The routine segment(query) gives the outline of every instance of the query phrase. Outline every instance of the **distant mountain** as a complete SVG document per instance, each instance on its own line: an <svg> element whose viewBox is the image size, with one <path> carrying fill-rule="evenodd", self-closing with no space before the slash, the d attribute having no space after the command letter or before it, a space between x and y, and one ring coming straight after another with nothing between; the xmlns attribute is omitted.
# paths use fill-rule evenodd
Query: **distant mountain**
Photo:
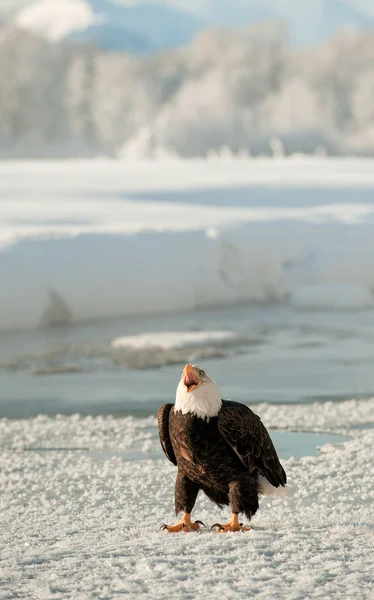
<svg viewBox="0 0 374 600"><path fill-rule="evenodd" d="M203 26L203 22L192 16L177 9L160 4L150 4L122 5L114 0L37 0L16 13L14 21L17 26L31 30L54 42L70 40L94 43L106 50L127 51L136 54L148 53L160 49L167 49L188 43Z"/></svg>
<svg viewBox="0 0 374 600"><path fill-rule="evenodd" d="M128 52L137 55L149 53L156 51L157 47L148 39L119 26L108 24L100 25L90 25L85 30L75 31L66 36L65 40L84 43L91 43L107 51Z"/></svg>
<svg viewBox="0 0 374 600"><path fill-rule="evenodd" d="M291 43L298 48L312 46L329 39L337 29L359 30L374 27L374 0L202 0L190 3L183 0L135 0L129 5L126 0L35 0L15 14L15 23L23 27L35 31L51 40L58 41L69 39L92 42L107 50L129 51L136 54L147 53L160 49L168 49L189 43L200 30L208 26L220 26L241 27L263 20L280 20L289 26Z"/></svg>
<svg viewBox="0 0 374 600"><path fill-rule="evenodd" d="M261 20L283 20L289 27L291 41L294 46L301 47L311 46L327 40L337 30L342 28L356 30L374 27L374 0L369 0L364 4L365 0L253 0L245 2L241 0L202 0L200 6L205 18L209 23L220 25L225 24L238 27Z"/></svg>

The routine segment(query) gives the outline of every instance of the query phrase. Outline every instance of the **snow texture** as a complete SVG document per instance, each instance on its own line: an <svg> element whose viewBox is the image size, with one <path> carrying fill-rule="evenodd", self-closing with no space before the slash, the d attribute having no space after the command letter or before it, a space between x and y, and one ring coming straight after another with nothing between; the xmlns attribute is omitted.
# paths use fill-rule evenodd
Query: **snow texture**
<svg viewBox="0 0 374 600"><path fill-rule="evenodd" d="M174 522L172 503L176 469L163 457L151 458L158 444L155 418L146 419L99 417L40 417L29 420L0 420L1 493L0 498L0 593L2 598L73 599L104 598L203 599L256 597L261 599L348 598L373 598L373 576L372 572L373 538L372 509L374 500L372 451L374 440L374 429L356 430L357 423L370 422L374 413L374 399L314 405L256 407L266 425L308 429L317 424L327 431L338 430L340 425L348 431L350 439L340 446L323 446L321 456L283 460L294 495L291 499L263 499L250 532L222 535L208 529L198 533L170 535L159 530L160 524ZM222 513L201 495L197 502L195 516L209 525L228 516L227 510ZM136 447L143 457L126 460L126 452Z"/></svg>
<svg viewBox="0 0 374 600"><path fill-rule="evenodd" d="M114 161L29 163L1 163L0 171L0 329L25 328L135 315L189 311L214 305L234 305L241 302L288 302L298 307L355 309L374 306L374 247L372 242L374 169L372 161L311 159L280 160L127 162Z"/></svg>

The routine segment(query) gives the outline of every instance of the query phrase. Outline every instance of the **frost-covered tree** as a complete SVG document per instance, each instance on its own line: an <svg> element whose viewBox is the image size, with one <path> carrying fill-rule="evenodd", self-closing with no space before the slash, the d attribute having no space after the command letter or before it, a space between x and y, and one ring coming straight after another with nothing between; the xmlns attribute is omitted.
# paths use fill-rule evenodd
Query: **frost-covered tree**
<svg viewBox="0 0 374 600"><path fill-rule="evenodd" d="M93 46L76 43L51 44L33 34L7 26L0 29L0 156L94 155L100 153L140 156L168 153L184 156L207 155L226 147L231 152L271 153L282 147L286 153L296 151L313 152L321 146L334 153L359 152L374 153L374 113L372 100L374 88L374 32L342 33L320 47L297 53L291 51L285 26L276 22L267 22L239 30L213 29L202 31L190 46L145 57L135 57L127 54L105 52Z"/></svg>
<svg viewBox="0 0 374 600"><path fill-rule="evenodd" d="M3 27L0 31L0 76L1 80L0 91L0 136L3 144L16 145L32 137L36 130L34 126L35 120L39 123L37 90L40 79L40 72L39 67L42 67L47 55L44 42L33 34L21 32L16 29Z"/></svg>
<svg viewBox="0 0 374 600"><path fill-rule="evenodd" d="M87 147L96 147L98 141L95 127L92 102L96 79L95 62L97 51L90 46L83 46L76 52L72 52L66 66L65 85L65 104L67 113L70 132L73 140L81 143Z"/></svg>

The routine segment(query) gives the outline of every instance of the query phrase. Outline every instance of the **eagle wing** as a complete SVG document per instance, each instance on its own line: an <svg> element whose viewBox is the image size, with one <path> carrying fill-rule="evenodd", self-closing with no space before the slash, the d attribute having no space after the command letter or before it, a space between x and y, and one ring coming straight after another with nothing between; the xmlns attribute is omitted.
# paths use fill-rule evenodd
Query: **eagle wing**
<svg viewBox="0 0 374 600"><path fill-rule="evenodd" d="M219 431L224 439L231 447L246 468L251 472L258 470L274 487L285 486L286 482L286 474L280 462L271 439L267 431L260 418L246 406L239 403L228 401L223 401L221 409L218 416L218 425Z"/></svg>
<svg viewBox="0 0 374 600"><path fill-rule="evenodd" d="M171 441L169 431L169 418L170 412L174 405L170 403L161 406L158 412L158 423L159 435L162 448L165 454L170 461L175 465L177 465L177 462L174 451Z"/></svg>

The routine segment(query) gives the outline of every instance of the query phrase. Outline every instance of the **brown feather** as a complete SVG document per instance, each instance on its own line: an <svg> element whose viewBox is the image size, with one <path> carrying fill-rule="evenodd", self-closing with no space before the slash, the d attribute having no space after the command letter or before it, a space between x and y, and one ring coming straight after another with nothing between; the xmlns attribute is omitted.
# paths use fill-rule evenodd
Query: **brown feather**
<svg viewBox="0 0 374 600"><path fill-rule="evenodd" d="M286 475L284 470L280 463L275 449L271 439L267 431L260 418L247 407L239 403L227 401L223 401L223 405L218 418L218 427L220 432L223 437L239 457L243 458L249 455L247 462L249 470L252 471L256 468L264 475L273 486L277 487L286 485Z"/></svg>
<svg viewBox="0 0 374 600"><path fill-rule="evenodd" d="M165 454L170 461L175 465L177 465L177 461L175 455L171 441L169 431L169 418L170 412L173 407L173 404L165 404L160 407L158 414L158 423L159 435L162 448Z"/></svg>

